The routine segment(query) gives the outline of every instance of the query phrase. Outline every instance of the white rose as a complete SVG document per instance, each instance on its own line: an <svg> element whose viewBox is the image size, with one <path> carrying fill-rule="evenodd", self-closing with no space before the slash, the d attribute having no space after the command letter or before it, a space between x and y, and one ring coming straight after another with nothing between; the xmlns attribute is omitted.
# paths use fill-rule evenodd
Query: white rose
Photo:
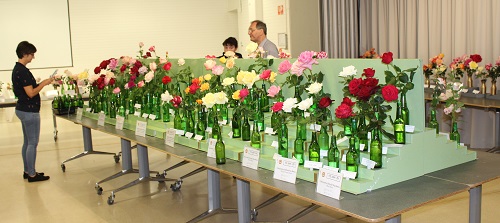
<svg viewBox="0 0 500 223"><path fill-rule="evenodd" d="M251 53L256 51L258 47L258 44L254 42L250 42L246 47L246 53L247 51L250 55Z"/></svg>
<svg viewBox="0 0 500 223"><path fill-rule="evenodd" d="M315 94L319 92L322 88L322 83L315 82L313 83L307 88L306 89L309 93L310 94Z"/></svg>
<svg viewBox="0 0 500 223"><path fill-rule="evenodd" d="M178 59L178 63L177 61L178 66L183 66L185 64L185 60L182 58Z"/></svg>
<svg viewBox="0 0 500 223"><path fill-rule="evenodd" d="M144 80L147 84L148 83L154 78L154 73L155 72L151 71L149 72L145 75Z"/></svg>
<svg viewBox="0 0 500 223"><path fill-rule="evenodd" d="M234 51L228 51L224 52L224 55L227 57L231 57L235 56L235 55Z"/></svg>
<svg viewBox="0 0 500 223"><path fill-rule="evenodd" d="M350 65L352 66L344 67L343 68L343 69L339 74L340 77L344 77L345 79L347 77L356 75L357 71L354 66Z"/></svg>
<svg viewBox="0 0 500 223"><path fill-rule="evenodd" d="M229 78L225 78L222 83L223 86L229 86L235 83L235 78L231 77Z"/></svg>
<svg viewBox="0 0 500 223"><path fill-rule="evenodd" d="M300 102L297 106L300 110L304 111L310 108L310 107L313 103L313 101L312 97L309 98Z"/></svg>
<svg viewBox="0 0 500 223"><path fill-rule="evenodd" d="M228 101L227 95L223 92L222 91L214 94L215 99L215 103L218 104L226 104Z"/></svg>
<svg viewBox="0 0 500 223"><path fill-rule="evenodd" d="M297 101L297 98L289 98L285 100L283 104L283 108L282 109L284 112L291 113L293 108L294 108L298 105L296 105Z"/></svg>
<svg viewBox="0 0 500 223"><path fill-rule="evenodd" d="M161 100L165 102L168 102L173 99L173 98L168 91L167 89L162 95L161 93Z"/></svg>

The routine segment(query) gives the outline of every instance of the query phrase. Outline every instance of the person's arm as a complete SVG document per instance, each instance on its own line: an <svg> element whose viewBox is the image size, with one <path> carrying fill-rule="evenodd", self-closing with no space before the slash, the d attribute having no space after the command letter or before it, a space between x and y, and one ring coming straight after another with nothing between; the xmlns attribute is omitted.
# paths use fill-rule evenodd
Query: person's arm
<svg viewBox="0 0 500 223"><path fill-rule="evenodd" d="M24 89L26 93L29 98L32 98L38 94L43 88L44 87L49 84L52 83L52 79L50 78L44 80L35 88L34 89L32 85L25 86Z"/></svg>

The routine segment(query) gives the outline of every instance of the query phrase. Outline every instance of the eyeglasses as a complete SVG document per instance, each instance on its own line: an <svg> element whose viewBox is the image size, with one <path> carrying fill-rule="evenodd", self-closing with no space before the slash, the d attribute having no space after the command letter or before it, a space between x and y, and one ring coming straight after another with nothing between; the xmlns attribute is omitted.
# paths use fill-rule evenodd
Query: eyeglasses
<svg viewBox="0 0 500 223"><path fill-rule="evenodd" d="M248 31L248 33L252 33L257 30L259 29L253 29L249 28Z"/></svg>

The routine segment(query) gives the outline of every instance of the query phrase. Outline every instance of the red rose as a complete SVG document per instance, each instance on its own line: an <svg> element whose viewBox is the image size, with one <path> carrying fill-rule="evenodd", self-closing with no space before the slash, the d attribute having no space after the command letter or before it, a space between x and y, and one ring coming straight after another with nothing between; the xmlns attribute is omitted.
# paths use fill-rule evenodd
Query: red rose
<svg viewBox="0 0 500 223"><path fill-rule="evenodd" d="M353 101L349 98L347 97L344 97L342 102L341 103L341 104L345 104L351 107L353 107L355 104L355 102L351 102Z"/></svg>
<svg viewBox="0 0 500 223"><path fill-rule="evenodd" d="M116 81L115 78L111 78L109 81L108 85L113 86L114 85Z"/></svg>
<svg viewBox="0 0 500 223"><path fill-rule="evenodd" d="M268 80L270 78L271 70L267 69L269 70L265 70L261 73L263 74L260 74L260 79L264 80Z"/></svg>
<svg viewBox="0 0 500 223"><path fill-rule="evenodd" d="M102 69L106 69L107 65L108 66L110 62L109 60L103 60L100 64L99 68L100 67Z"/></svg>
<svg viewBox="0 0 500 223"><path fill-rule="evenodd" d="M351 107L346 104L342 104L338 106L335 111L335 114L337 118L345 119L354 116L354 115L352 111L352 107Z"/></svg>
<svg viewBox="0 0 500 223"><path fill-rule="evenodd" d="M479 63L482 61L482 57L478 54L472 54L474 55L470 55L470 57L474 62Z"/></svg>
<svg viewBox="0 0 500 223"><path fill-rule="evenodd" d="M367 68L362 71L365 73L361 74L366 77L369 77L370 78L374 76L375 72L376 71L371 68Z"/></svg>
<svg viewBox="0 0 500 223"><path fill-rule="evenodd" d="M127 66L128 65L124 64L120 67L120 72L122 73L126 70Z"/></svg>
<svg viewBox="0 0 500 223"><path fill-rule="evenodd" d="M393 53L391 52L387 52L383 54L382 57L382 63L386 64L390 64L393 60Z"/></svg>
<svg viewBox="0 0 500 223"><path fill-rule="evenodd" d="M182 98L179 96L175 96L170 102L172 103L174 107L178 108L182 101Z"/></svg>
<svg viewBox="0 0 500 223"><path fill-rule="evenodd" d="M151 57L151 53L150 52L146 52L146 58Z"/></svg>
<svg viewBox="0 0 500 223"><path fill-rule="evenodd" d="M136 60L135 64L134 62L134 67L135 67L139 68L143 66L141 62L138 60Z"/></svg>
<svg viewBox="0 0 500 223"><path fill-rule="evenodd" d="M389 85L391 84L384 86L382 89L382 95L385 101L390 102L398 99L398 93L399 93L397 88L393 85Z"/></svg>
<svg viewBox="0 0 500 223"><path fill-rule="evenodd" d="M370 78L372 77L364 79L362 84L363 86L367 86L374 87L378 85L378 82L379 80L375 78Z"/></svg>
<svg viewBox="0 0 500 223"><path fill-rule="evenodd" d="M196 84L194 84L194 83L190 85L189 88L189 92L190 94L194 94L196 93L196 89L197 91L200 87L200 85Z"/></svg>
<svg viewBox="0 0 500 223"><path fill-rule="evenodd" d="M168 76L164 76L162 79L162 83L165 84L167 84L171 82L171 78Z"/></svg>
<svg viewBox="0 0 500 223"><path fill-rule="evenodd" d="M163 68L165 71L169 71L171 68L171 64L172 63L168 62L163 65Z"/></svg>
<svg viewBox="0 0 500 223"><path fill-rule="evenodd" d="M192 79L192 84L194 84L199 85L200 83L200 79L199 78L196 78Z"/></svg>
<svg viewBox="0 0 500 223"><path fill-rule="evenodd" d="M134 87L135 85L134 80L133 82L132 80L128 82L127 86L129 89Z"/></svg>
<svg viewBox="0 0 500 223"><path fill-rule="evenodd" d="M373 95L375 93L378 88L378 86L364 86L364 87L360 89L357 95L356 95L358 99L365 101L368 101L372 94Z"/></svg>
<svg viewBox="0 0 500 223"><path fill-rule="evenodd" d="M348 85L349 91L352 95L356 95L360 88L362 83L362 79L360 78L354 78L354 79L350 81Z"/></svg>
<svg viewBox="0 0 500 223"><path fill-rule="evenodd" d="M99 67L95 67L94 72L95 74L99 74L101 70L101 68Z"/></svg>
<svg viewBox="0 0 500 223"><path fill-rule="evenodd" d="M248 96L249 92L250 91L246 88L244 88L240 90L240 95L239 95L241 100L245 100L243 99Z"/></svg>
<svg viewBox="0 0 500 223"><path fill-rule="evenodd" d="M330 106L332 102L332 100L331 99L327 97L324 97L320 99L319 103L319 107L322 108L326 108Z"/></svg>
<svg viewBox="0 0 500 223"><path fill-rule="evenodd" d="M139 67L135 66L130 69L130 74L134 75L139 73L138 72Z"/></svg>
<svg viewBox="0 0 500 223"><path fill-rule="evenodd" d="M271 108L273 112L278 112L282 110L283 106L283 102L277 102L271 107L273 108Z"/></svg>

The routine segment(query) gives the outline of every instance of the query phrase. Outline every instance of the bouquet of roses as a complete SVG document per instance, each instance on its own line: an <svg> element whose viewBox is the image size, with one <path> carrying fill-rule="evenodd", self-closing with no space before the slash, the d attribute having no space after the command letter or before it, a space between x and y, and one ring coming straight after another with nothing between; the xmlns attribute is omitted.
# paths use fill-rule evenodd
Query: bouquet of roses
<svg viewBox="0 0 500 223"><path fill-rule="evenodd" d="M429 59L429 64L424 65L423 68L424 75L425 75L427 79L429 79L431 75L435 75L437 77L444 77L445 73L446 73L447 67L443 62L444 54L440 53L439 55L432 57L434 58Z"/></svg>

